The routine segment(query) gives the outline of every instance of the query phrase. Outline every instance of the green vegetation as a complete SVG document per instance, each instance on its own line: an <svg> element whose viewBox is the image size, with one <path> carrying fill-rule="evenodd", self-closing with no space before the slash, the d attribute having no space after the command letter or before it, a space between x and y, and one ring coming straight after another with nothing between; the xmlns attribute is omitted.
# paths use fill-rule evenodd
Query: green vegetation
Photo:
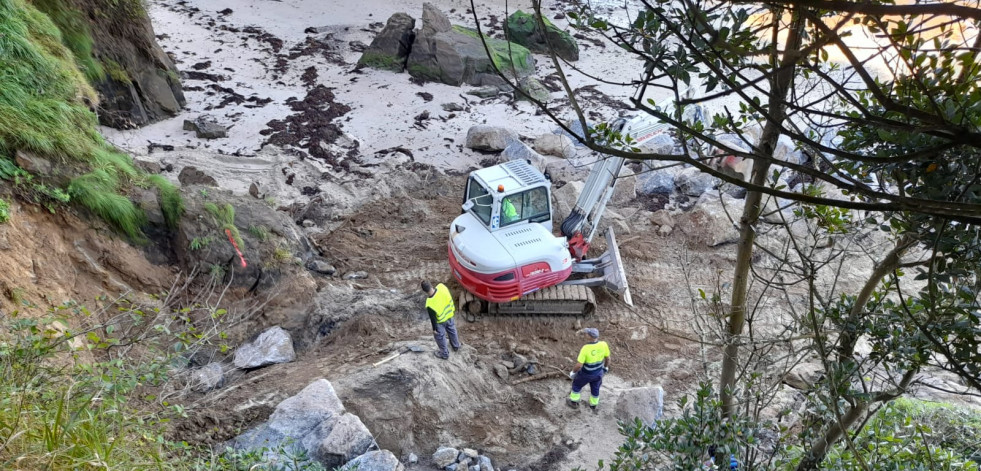
<svg viewBox="0 0 981 471"><path fill-rule="evenodd" d="M10 217L9 211L10 207L9 203L5 199L0 198L0 223L5 223L9 221Z"/></svg>
<svg viewBox="0 0 981 471"><path fill-rule="evenodd" d="M168 226L175 229L179 223L180 218L183 214L185 210L183 199L180 194L180 190L172 183L164 177L160 175L151 175L147 178L151 184L157 188L159 197L159 203Z"/></svg>
<svg viewBox="0 0 981 471"><path fill-rule="evenodd" d="M245 246L238 229L234 224L235 214L235 208L230 204L226 204L222 206L209 202L204 205L205 209L214 217L216 223L223 233L227 230L232 236L239 249L243 250Z"/></svg>
<svg viewBox="0 0 981 471"><path fill-rule="evenodd" d="M502 40L483 36L491 53L491 59L496 67L502 72L507 73L514 71L519 75L525 75L531 72L531 52L526 48L518 44ZM462 26L454 25L453 27L454 31L479 39L481 37L477 31Z"/></svg>
<svg viewBox="0 0 981 471"><path fill-rule="evenodd" d="M201 250L209 245L214 239L210 236L203 237L195 237L191 240L189 244L189 248L193 251Z"/></svg>
<svg viewBox="0 0 981 471"><path fill-rule="evenodd" d="M213 281L218 282L222 281L227 273L227 269L223 265L219 264L211 264L209 268L209 275Z"/></svg>
<svg viewBox="0 0 981 471"><path fill-rule="evenodd" d="M79 66L90 82L94 82L103 79L106 73L93 54L93 40L89 26L82 13L74 9L62 0L32 0L31 4L36 8L48 16L61 32L63 44L71 50Z"/></svg>
<svg viewBox="0 0 981 471"><path fill-rule="evenodd" d="M358 66L366 66L378 69L396 72L401 72L406 64L395 56L374 51L366 51L358 61Z"/></svg>
<svg viewBox="0 0 981 471"><path fill-rule="evenodd" d="M251 225L248 230L253 236L261 242L266 242L269 237L269 233L268 228L263 225Z"/></svg>
<svg viewBox="0 0 981 471"><path fill-rule="evenodd" d="M135 241L143 240L141 228L146 222L145 214L125 194L132 185L145 184L146 176L136 170L131 159L105 142L97 130L97 117L88 107L98 100L86 77L101 74L101 68L91 62L91 40L83 19L56 0L41 1L39 5L51 18L23 0L0 0L0 48L4 73L0 75L0 176L41 197L36 199L52 210L59 204L75 201ZM33 175L17 167L12 158L18 150L28 151L52 163L65 175L76 175L64 191L45 180L50 175ZM162 179L150 179L159 190L162 209L169 224L175 226L183 209L177 189ZM66 42L72 44L72 51L65 47Z"/></svg>

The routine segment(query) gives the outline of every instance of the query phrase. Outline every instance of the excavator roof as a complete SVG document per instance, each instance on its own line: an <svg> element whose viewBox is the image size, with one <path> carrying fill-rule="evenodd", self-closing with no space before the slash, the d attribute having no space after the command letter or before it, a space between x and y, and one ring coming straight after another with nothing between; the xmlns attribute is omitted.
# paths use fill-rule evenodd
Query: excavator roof
<svg viewBox="0 0 981 471"><path fill-rule="evenodd" d="M484 182L491 191L497 191L498 185L503 185L505 193L510 193L514 191L547 182L543 174L524 160L514 160L500 164L473 172L473 175Z"/></svg>

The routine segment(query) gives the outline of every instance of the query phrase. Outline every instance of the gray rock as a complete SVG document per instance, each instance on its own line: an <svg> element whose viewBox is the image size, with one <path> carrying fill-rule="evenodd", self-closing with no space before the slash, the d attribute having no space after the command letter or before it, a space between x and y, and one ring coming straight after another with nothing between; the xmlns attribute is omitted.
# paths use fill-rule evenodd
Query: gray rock
<svg viewBox="0 0 981 471"><path fill-rule="evenodd" d="M345 280L364 279L368 278L367 272L361 271L356 271L354 272L349 272L344 274L342 278Z"/></svg>
<svg viewBox="0 0 981 471"><path fill-rule="evenodd" d="M467 457L461 452L457 460L456 464L458 469L467 470L471 462L471 458Z"/></svg>
<svg viewBox="0 0 981 471"><path fill-rule="evenodd" d="M198 138L207 139L214 139L227 137L227 127L218 123L216 119L210 115L205 114L199 116L193 120L184 120L183 130L194 131Z"/></svg>
<svg viewBox="0 0 981 471"><path fill-rule="evenodd" d="M494 467L492 465L491 459L486 456L482 455L478 457L478 464L481 471L494 471Z"/></svg>
<svg viewBox="0 0 981 471"><path fill-rule="evenodd" d="M467 148L483 151L498 152L503 151L509 144L518 140L518 136L515 132L505 128L483 125L477 125L470 128L468 131L465 144Z"/></svg>
<svg viewBox="0 0 981 471"><path fill-rule="evenodd" d="M336 268L324 260L317 258L313 258L306 263L305 266L307 269L317 273L329 276L336 274Z"/></svg>
<svg viewBox="0 0 981 471"><path fill-rule="evenodd" d="M32 152L24 150L17 150L15 153L15 161L20 168L33 174L44 176L51 175L53 167L51 162L46 158L40 156Z"/></svg>
<svg viewBox="0 0 981 471"><path fill-rule="evenodd" d="M192 372L190 381L192 390L203 393L222 387L224 382L223 368L220 363L210 363L202 367L197 369Z"/></svg>
<svg viewBox="0 0 981 471"><path fill-rule="evenodd" d="M574 38L568 33L561 30L544 17L540 23L534 13L527 13L519 10L508 17L505 30L508 38L512 41L526 47L533 52L546 53L552 51L559 57L568 61L577 61L579 57L579 47Z"/></svg>
<svg viewBox="0 0 981 471"><path fill-rule="evenodd" d="M429 81L435 81L457 86L467 83L473 85L483 82L483 75L495 74L494 64L498 65L503 73L524 77L534 73L534 60L530 52L522 46L491 38L486 39L495 61L490 59L476 31L459 26L452 26L446 16L432 5L428 3L424 5L422 26L413 43L407 62L407 69L410 75L416 78Z"/></svg>
<svg viewBox="0 0 981 471"><path fill-rule="evenodd" d="M574 181L565 184L560 188L552 192L553 196L556 220L561 221L570 214L575 205L577 199L585 184L580 181Z"/></svg>
<svg viewBox="0 0 981 471"><path fill-rule="evenodd" d="M546 166L545 172L554 183L563 183L577 181L585 181L588 177L590 169L589 165L580 165L571 161L562 160L558 161L549 162Z"/></svg>
<svg viewBox="0 0 981 471"><path fill-rule="evenodd" d="M587 137L586 132L581 122L576 118L565 123L566 127L572 131L572 135L561 127L553 131L553 133L567 136L572 140L577 147L583 147L586 145L578 139ZM592 127L591 123L586 122L587 127Z"/></svg>
<svg viewBox="0 0 981 471"><path fill-rule="evenodd" d="M456 463L452 463L452 464L446 466L445 469L447 471L457 471L459 467L460 466Z"/></svg>
<svg viewBox="0 0 981 471"><path fill-rule="evenodd" d="M327 435L312 447L312 456L325 465L328 469L332 469L345 463L366 452L374 443L374 439L370 432L358 417L350 413L346 413L335 420Z"/></svg>
<svg viewBox="0 0 981 471"><path fill-rule="evenodd" d="M445 103L441 104L441 108L445 111L450 112L457 112L464 111L465 107L461 104L454 102Z"/></svg>
<svg viewBox="0 0 981 471"><path fill-rule="evenodd" d="M532 77L527 77L520 80L518 85L525 94L516 93L516 98L524 100L529 99L544 103L544 102L548 102L551 97L550 91L536 78Z"/></svg>
<svg viewBox="0 0 981 471"><path fill-rule="evenodd" d="M662 170L660 171L652 171L641 174L638 178L637 186L637 193L645 196L658 195L667 195L673 193L675 189L675 176L673 172Z"/></svg>
<svg viewBox="0 0 981 471"><path fill-rule="evenodd" d="M461 453L465 456L469 458L476 459L479 455L477 451L473 449L469 448L464 448Z"/></svg>
<svg viewBox="0 0 981 471"><path fill-rule="evenodd" d="M448 447L440 447L433 453L432 458L435 465L439 468L444 468L456 462L459 452L456 448Z"/></svg>
<svg viewBox="0 0 981 471"><path fill-rule="evenodd" d="M665 226L672 227L676 224L671 214L666 210L662 209L653 213L651 217L651 223L661 227Z"/></svg>
<svg viewBox="0 0 981 471"><path fill-rule="evenodd" d="M509 377L508 368L500 364L496 364L493 368L494 373L503 380L507 381Z"/></svg>
<svg viewBox="0 0 981 471"><path fill-rule="evenodd" d="M670 135L663 133L655 135L649 140L639 146L646 152L660 154L671 154L676 146L675 140ZM651 161L648 163L655 165L659 165L661 162Z"/></svg>
<svg viewBox="0 0 981 471"><path fill-rule="evenodd" d="M250 185L248 192L250 196L255 197L253 198L259 199L260 197L259 188L257 183L253 181Z"/></svg>
<svg viewBox="0 0 981 471"><path fill-rule="evenodd" d="M691 211L685 215L684 220L679 222L678 227L694 240L712 247L727 243L736 242L740 237L734 221L738 221L742 208L742 202L724 194L713 192L705 192L697 201Z"/></svg>
<svg viewBox="0 0 981 471"><path fill-rule="evenodd" d="M489 85L478 88L470 90L466 92L469 95L476 96L480 98L492 98L500 95L501 91L499 87L493 85Z"/></svg>
<svg viewBox="0 0 981 471"><path fill-rule="evenodd" d="M524 160L528 162L534 167L541 171L545 170L546 161L544 157L536 152L519 140L514 140L508 145L504 149L501 154L502 159L509 161L516 160Z"/></svg>
<svg viewBox="0 0 981 471"><path fill-rule="evenodd" d="M416 454L412 453L410 453L407 460L409 464L414 464L418 462L418 457Z"/></svg>
<svg viewBox="0 0 981 471"><path fill-rule="evenodd" d="M202 185L216 187L218 186L216 179L193 166L185 166L178 175L178 180L183 186L198 185Z"/></svg>
<svg viewBox="0 0 981 471"><path fill-rule="evenodd" d="M304 219L302 222L302 226L306 228L311 228L316 226L315 222L309 219Z"/></svg>
<svg viewBox="0 0 981 471"><path fill-rule="evenodd" d="M659 413L663 412L663 405L664 390L659 386L647 387L630 388L623 391L617 401L615 409L615 417L619 420L632 424L637 417L646 425L650 425L655 419L659 419Z"/></svg>
<svg viewBox="0 0 981 471"><path fill-rule="evenodd" d="M706 174L694 168L686 168L680 172L676 178L676 184L679 191L688 196L697 197L710 190L715 188L720 184L721 180L708 174Z"/></svg>
<svg viewBox="0 0 981 471"><path fill-rule="evenodd" d="M387 450L370 451L353 459L340 468L341 471L404 471L405 468L391 452Z"/></svg>
<svg viewBox="0 0 981 471"><path fill-rule="evenodd" d="M358 62L358 66L364 66L396 72L402 72L405 68L415 35L414 29L415 25L415 19L405 13L394 13L388 20L385 27L373 40L371 44L364 52ZM424 18L428 9L424 7Z"/></svg>
<svg viewBox="0 0 981 471"><path fill-rule="evenodd" d="M480 466L476 464L470 466L468 471L480 471Z"/></svg>
<svg viewBox="0 0 981 471"><path fill-rule="evenodd" d="M534 149L541 154L559 157L566 159L570 159L576 156L576 150L575 145L571 139L566 135L552 134L546 134L536 138L533 144Z"/></svg>
<svg viewBox="0 0 981 471"><path fill-rule="evenodd" d="M272 364L290 362L296 359L291 337L289 333L278 326L274 326L263 332L255 341L242 345L235 351L234 364L237 368L255 368Z"/></svg>

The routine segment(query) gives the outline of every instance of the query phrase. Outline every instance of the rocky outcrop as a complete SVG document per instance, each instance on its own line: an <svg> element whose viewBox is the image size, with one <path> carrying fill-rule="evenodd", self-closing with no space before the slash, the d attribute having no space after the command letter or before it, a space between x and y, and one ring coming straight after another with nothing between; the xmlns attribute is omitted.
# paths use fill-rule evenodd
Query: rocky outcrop
<svg viewBox="0 0 981 471"><path fill-rule="evenodd" d="M469 129L467 135L465 145L468 148L481 151L496 152L503 151L509 144L518 140L518 136L515 132L505 128L485 125L476 125Z"/></svg>
<svg viewBox="0 0 981 471"><path fill-rule="evenodd" d="M568 61L577 61L579 57L579 47L574 38L568 33L563 31L550 22L547 18L543 17L540 23L536 17L537 15L518 10L508 17L506 24L506 34L509 40L526 47L533 52L544 53L552 51L559 57Z"/></svg>
<svg viewBox="0 0 981 471"><path fill-rule="evenodd" d="M242 345L236 350L234 358L234 365L238 368L246 369L251 368L256 368L272 364L290 362L295 360L296 356L290 334L277 325L266 330L253 341Z"/></svg>
<svg viewBox="0 0 981 471"><path fill-rule="evenodd" d="M415 19L405 13L400 12L393 15L389 18L383 30L377 35L358 61L358 65L397 72L402 72L405 68L415 36Z"/></svg>
<svg viewBox="0 0 981 471"><path fill-rule="evenodd" d="M143 126L151 122L176 115L186 102L183 93L178 71L168 56L158 44L148 15L142 3L133 1L120 2L109 9L103 3L84 0L60 0L53 2L36 2L35 6L51 16L62 30L90 36L92 40L91 64L85 64L87 57L80 61L85 66L101 68L101 74L89 69L87 73L100 97L97 110L101 124L121 129Z"/></svg>
<svg viewBox="0 0 981 471"><path fill-rule="evenodd" d="M522 46L491 38L485 38L493 60L489 57L477 32L461 26L453 26L446 15L430 3L424 3L422 27L416 35L407 62L407 70L412 76L423 80L440 82L458 86L465 83L473 85L496 85L501 82L494 69L495 63L502 73L523 77L534 73L534 61L529 50Z"/></svg>
<svg viewBox="0 0 981 471"><path fill-rule="evenodd" d="M276 451L301 451L311 460L315 460L328 469L334 469L342 466L346 469L389 471L400 471L404 468L389 451L378 451L372 434L357 416L346 412L331 383L324 379L318 379L297 394L279 403L267 422L240 435L228 444L238 450L268 449L264 459L276 461Z"/></svg>

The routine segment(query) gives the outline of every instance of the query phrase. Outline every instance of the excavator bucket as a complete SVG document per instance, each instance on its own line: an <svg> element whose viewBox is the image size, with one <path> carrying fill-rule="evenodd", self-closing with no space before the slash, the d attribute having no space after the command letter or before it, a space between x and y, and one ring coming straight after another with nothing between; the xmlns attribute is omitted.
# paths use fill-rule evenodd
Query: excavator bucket
<svg viewBox="0 0 981 471"><path fill-rule="evenodd" d="M606 233L607 251L599 258L603 259L603 277L606 287L620 295L625 303L630 306L634 306L633 305L624 267L613 229L611 226Z"/></svg>

